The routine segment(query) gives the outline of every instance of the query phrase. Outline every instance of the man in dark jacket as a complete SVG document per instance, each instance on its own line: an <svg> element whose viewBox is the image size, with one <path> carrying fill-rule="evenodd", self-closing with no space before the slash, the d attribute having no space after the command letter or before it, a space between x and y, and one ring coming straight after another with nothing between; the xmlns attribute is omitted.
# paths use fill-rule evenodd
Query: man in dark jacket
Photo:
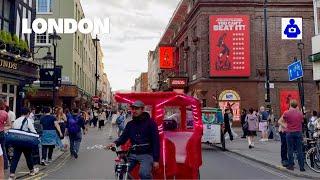
<svg viewBox="0 0 320 180"><path fill-rule="evenodd" d="M233 140L233 136L230 125L230 121L229 114L231 113L230 109L226 109L225 111L224 118L224 134L226 134L228 132L231 142Z"/></svg>
<svg viewBox="0 0 320 180"><path fill-rule="evenodd" d="M155 169L159 169L160 147L159 132L156 123L152 120L147 112L144 112L144 103L138 100L134 102L131 106L132 112L132 117L133 115L132 121L128 122L123 132L119 138L111 144L106 147L109 148L116 146L119 146L124 144L130 139L132 145L138 146L132 151L129 157L129 173L139 162L140 166L139 175L141 179L152 179L152 165Z"/></svg>

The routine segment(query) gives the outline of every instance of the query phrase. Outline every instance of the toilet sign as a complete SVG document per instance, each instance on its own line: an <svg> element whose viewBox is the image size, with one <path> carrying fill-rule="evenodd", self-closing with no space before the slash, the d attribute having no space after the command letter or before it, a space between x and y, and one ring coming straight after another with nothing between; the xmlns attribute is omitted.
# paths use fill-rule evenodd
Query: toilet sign
<svg viewBox="0 0 320 180"><path fill-rule="evenodd" d="M285 40L302 40L302 18L282 18L282 30L281 28L282 34L282 39Z"/></svg>

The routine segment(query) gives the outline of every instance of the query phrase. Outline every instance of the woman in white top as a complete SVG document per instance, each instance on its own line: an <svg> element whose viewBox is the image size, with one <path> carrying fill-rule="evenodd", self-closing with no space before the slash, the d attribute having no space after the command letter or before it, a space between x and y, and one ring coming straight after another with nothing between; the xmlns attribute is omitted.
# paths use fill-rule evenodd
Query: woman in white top
<svg viewBox="0 0 320 180"><path fill-rule="evenodd" d="M98 123L99 127L98 125L100 131L101 129L102 131L102 127L104 126L104 123L106 119L106 114L104 110L102 109L100 109L99 112L98 118L99 124Z"/></svg>
<svg viewBox="0 0 320 180"><path fill-rule="evenodd" d="M22 148L14 147L14 154L11 166L10 167L10 175L9 179L15 179L15 172L22 153L25 155L25 160L26 158L27 165L30 171L29 175L33 176L37 174L39 172L39 168L34 168L32 153L32 148ZM26 119L26 123L23 125L22 130L25 131L29 131L29 130L34 133L37 133L32 122L28 117L30 113L30 110L27 108L22 108L21 112L22 116L14 121L13 126L14 129L20 129L21 126L24 120Z"/></svg>

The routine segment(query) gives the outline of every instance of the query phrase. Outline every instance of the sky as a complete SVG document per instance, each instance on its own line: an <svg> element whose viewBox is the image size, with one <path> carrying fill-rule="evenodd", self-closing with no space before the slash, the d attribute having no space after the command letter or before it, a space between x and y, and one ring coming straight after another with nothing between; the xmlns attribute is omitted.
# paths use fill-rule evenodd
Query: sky
<svg viewBox="0 0 320 180"><path fill-rule="evenodd" d="M113 91L120 90L131 90L131 88L134 84L134 80L143 72L147 72L148 66L148 54L149 50L154 50L166 28L173 13L180 0L80 0L85 14L86 18L92 18L96 17L103 18L110 17L110 34L99 35L104 54L105 71L107 74Z"/></svg>

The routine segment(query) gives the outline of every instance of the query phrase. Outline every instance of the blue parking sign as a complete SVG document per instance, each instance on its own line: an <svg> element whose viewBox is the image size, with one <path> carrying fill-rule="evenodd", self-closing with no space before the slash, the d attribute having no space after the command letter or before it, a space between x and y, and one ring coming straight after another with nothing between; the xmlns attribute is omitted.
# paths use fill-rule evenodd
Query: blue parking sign
<svg viewBox="0 0 320 180"><path fill-rule="evenodd" d="M303 77L303 70L301 60L299 60L289 65L288 68L289 81L293 81L302 77Z"/></svg>

